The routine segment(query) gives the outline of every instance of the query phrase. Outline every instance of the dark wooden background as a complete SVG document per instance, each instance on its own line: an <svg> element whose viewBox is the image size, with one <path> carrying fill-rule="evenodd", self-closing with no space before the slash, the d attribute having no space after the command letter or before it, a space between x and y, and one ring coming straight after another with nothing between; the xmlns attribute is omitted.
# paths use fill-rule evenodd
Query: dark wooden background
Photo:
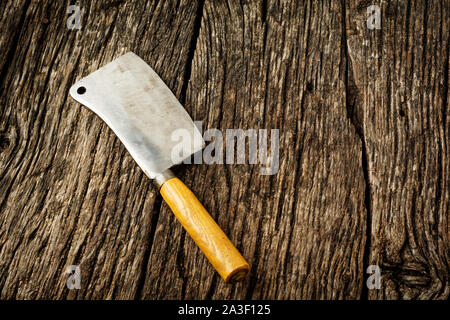
<svg viewBox="0 0 450 320"><path fill-rule="evenodd" d="M0 299L229 299L447 299L449 295L449 114L448 110L450 5L448 0L386 1L271 1L63 1L9 0L0 3ZM97 116L68 97L69 87L82 77L132 49L159 73L195 120L203 120L203 128L280 129L280 171L274 176L261 176L257 165L197 165L177 167L176 172L192 189L252 265L251 275L243 284L225 285L174 217L153 186L108 127ZM373 264L382 268L381 289L367 289L365 268ZM374 4L381 6L382 20L381 30L367 29L367 7ZM80 31L67 29L68 5L77 3L82 10ZM81 270L81 290L66 289L68 265L78 265Z"/></svg>

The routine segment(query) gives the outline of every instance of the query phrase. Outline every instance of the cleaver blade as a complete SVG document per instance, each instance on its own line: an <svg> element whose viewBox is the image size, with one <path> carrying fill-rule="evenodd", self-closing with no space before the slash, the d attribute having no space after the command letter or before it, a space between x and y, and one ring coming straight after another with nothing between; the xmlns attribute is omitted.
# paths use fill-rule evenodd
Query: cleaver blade
<svg viewBox="0 0 450 320"><path fill-rule="evenodd" d="M115 133L147 176L153 179L158 175L187 158L204 147L204 141L199 131L186 111L171 91L150 66L134 53L129 52L87 76L71 87L70 94L73 98L96 113ZM172 156L173 149L184 157ZM176 135L183 135L182 139Z"/></svg>

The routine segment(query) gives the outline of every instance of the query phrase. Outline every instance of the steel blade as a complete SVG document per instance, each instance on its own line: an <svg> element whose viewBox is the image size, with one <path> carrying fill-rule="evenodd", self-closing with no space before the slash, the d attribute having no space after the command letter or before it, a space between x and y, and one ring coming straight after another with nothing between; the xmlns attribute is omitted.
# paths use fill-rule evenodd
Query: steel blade
<svg viewBox="0 0 450 320"><path fill-rule="evenodd" d="M186 157L202 149L204 145L203 138L186 111L171 91L152 68L134 53L129 52L84 78L71 87L70 94L73 98L99 115L116 134L139 165L148 176L152 178L174 165L182 161L184 159L175 160L171 153L175 150Z"/></svg>

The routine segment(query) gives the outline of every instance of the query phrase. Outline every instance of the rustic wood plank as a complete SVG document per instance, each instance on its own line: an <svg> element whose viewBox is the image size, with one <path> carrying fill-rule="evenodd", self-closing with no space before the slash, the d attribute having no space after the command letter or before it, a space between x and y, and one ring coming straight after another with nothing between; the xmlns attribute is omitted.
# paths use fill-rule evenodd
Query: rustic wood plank
<svg viewBox="0 0 450 320"><path fill-rule="evenodd" d="M0 197L0 297L25 299L42 298L139 298L145 259L151 245L158 209L155 199L156 191L114 135L100 119L68 97L68 89L78 79L129 50L137 52L157 70L177 93L182 91L197 5L191 1L146 3L139 1L119 2L115 1L101 2L81 1L82 17L82 29L77 31L66 29L68 1L29 1L25 4L15 1L2 2L1 23L1 30L17 29L16 48L1 49L0 56L4 57L10 49L15 52L2 68L0 131L2 135ZM68 265L79 265L81 269L81 289L69 291L65 286L68 275L64 273ZM2 33L1 42L13 46Z"/></svg>
<svg viewBox="0 0 450 320"><path fill-rule="evenodd" d="M445 299L449 296L448 141L449 4L446 0L378 2L382 10L382 30L367 30L367 7L378 1L224 1L79 1L82 12L81 31L66 29L68 2L14 0L0 2L0 218L0 299L38 299L172 299L176 298L326 299ZM75 81L129 50L135 51L159 73L195 120L203 120L203 129L280 129L280 171L274 176L260 175L260 165L196 165L176 167L175 172L194 192L252 265L252 273L245 283L225 285L177 221L159 195L112 132L98 117L68 97L68 89ZM367 290L365 269L371 264L380 265L383 277L381 290ZM65 269L70 265L81 266L81 290L67 290Z"/></svg>
<svg viewBox="0 0 450 320"><path fill-rule="evenodd" d="M237 1L207 1L204 6L201 26L194 57L191 76L187 92L186 106L196 120L203 120L204 129L217 128L224 132L228 128L280 128L280 171L274 176L261 176L257 165L200 165L185 169L183 177L252 265L252 274L248 281L234 286L225 285L218 277L194 244L174 220L167 206L163 204L149 262L148 273L144 287L145 298L259 298L272 299L295 298L358 298L361 294L363 279L363 256L365 241L364 179L361 156L361 142L347 114L345 106L345 57L342 50L342 11L339 3L331 5L314 1L304 3L268 1L267 6L254 3L240 5Z"/></svg>
<svg viewBox="0 0 450 320"><path fill-rule="evenodd" d="M449 278L449 258L450 246L448 217L449 209L449 152L448 141L449 133L448 94L450 9L449 1L406 1L372 2L381 8L382 25L380 30L369 30L366 25L367 15L367 1L349 1L347 8L347 41L350 60L349 74L353 115L363 139L367 163L368 180L370 187L370 205L371 229L370 254L365 265L379 265L382 273L381 290L369 290L369 299L447 299L450 293Z"/></svg>

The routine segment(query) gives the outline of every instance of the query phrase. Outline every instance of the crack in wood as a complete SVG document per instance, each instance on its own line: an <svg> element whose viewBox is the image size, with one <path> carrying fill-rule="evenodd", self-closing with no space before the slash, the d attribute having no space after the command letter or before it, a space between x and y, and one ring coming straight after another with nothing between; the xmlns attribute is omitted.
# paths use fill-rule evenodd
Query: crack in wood
<svg viewBox="0 0 450 320"><path fill-rule="evenodd" d="M372 234L371 230L372 226L371 199L371 187L368 167L367 152L362 121L362 114L363 110L357 110L360 100L358 90L353 78L353 71L351 59L348 52L347 33L347 19L346 0L341 0L342 14L342 48L343 56L345 59L345 68L344 72L345 76L344 81L346 92L346 104L347 116L355 129L355 131L361 142L361 152L362 166L365 184L365 190L364 205L366 212L366 240L364 249L363 264L363 270L361 270L364 275L367 268L370 264L371 244L371 240ZM368 300L368 289L363 280L361 291L361 300Z"/></svg>
<svg viewBox="0 0 450 320"><path fill-rule="evenodd" d="M14 33L12 42L6 58L3 63L3 67L0 73L0 97L3 97L3 93L4 87L6 83L6 77L8 74L10 69L14 67L13 63L16 52L19 45L20 35L22 34L22 30L25 23L26 14L31 4L31 0L26 0L19 22L16 28L16 32Z"/></svg>
<svg viewBox="0 0 450 320"><path fill-rule="evenodd" d="M187 97L186 96L189 82L191 78L192 70L192 66L194 58L200 31L202 21L203 13L203 9L205 1L206 0L202 0L197 6L197 10L196 15L194 21L193 29L193 33L188 53L187 54L185 73L183 79L183 83L180 95L180 103L185 106Z"/></svg>
<svg viewBox="0 0 450 320"><path fill-rule="evenodd" d="M143 262L139 278L137 282L137 287L136 292L135 299L141 300L144 295L144 289L145 279L147 274L148 264L150 257L155 237L156 229L162 205L162 196L158 193L154 203L152 219L151 220L151 227L144 255L143 256Z"/></svg>

